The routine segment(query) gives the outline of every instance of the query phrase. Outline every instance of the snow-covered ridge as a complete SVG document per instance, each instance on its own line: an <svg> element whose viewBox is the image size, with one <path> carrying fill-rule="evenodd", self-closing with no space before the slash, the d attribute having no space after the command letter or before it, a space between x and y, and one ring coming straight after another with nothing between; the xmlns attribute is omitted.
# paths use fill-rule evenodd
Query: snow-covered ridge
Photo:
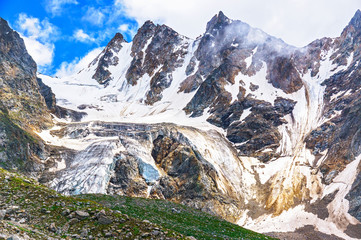
<svg viewBox="0 0 361 240"><path fill-rule="evenodd" d="M115 55L119 60L119 64L115 66L110 66L108 69L112 74L113 79L106 88L100 84L92 78L97 64L91 65L91 67L71 76L60 79L42 75L38 75L47 85L51 87L56 97L58 105L77 111L87 112L87 116L82 121L92 121L96 120L105 121L134 122L172 122L180 124L185 123L184 120L188 118L182 110L195 93L178 93L180 84L186 77L185 70L198 45L191 42L185 42L188 46L188 53L184 58L184 63L172 73L173 78L171 85L163 93L162 101L158 102L151 106L144 103L147 94L150 89L150 80L153 76L146 74L139 79L136 85L133 86L127 82L125 75L132 60L131 54L131 43L123 43L123 48ZM210 125L203 121L192 121L191 126L196 122L202 122L206 125ZM157 71L154 74L163 67L159 66ZM84 109L78 108L85 105Z"/></svg>

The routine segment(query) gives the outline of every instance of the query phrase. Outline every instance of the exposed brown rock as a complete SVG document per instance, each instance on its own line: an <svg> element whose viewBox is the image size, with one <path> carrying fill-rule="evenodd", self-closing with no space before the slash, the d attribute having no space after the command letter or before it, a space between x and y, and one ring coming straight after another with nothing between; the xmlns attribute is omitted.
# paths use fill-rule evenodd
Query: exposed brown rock
<svg viewBox="0 0 361 240"><path fill-rule="evenodd" d="M208 212L222 216L231 221L236 221L234 213L226 214L230 211L235 211L241 204L238 200L231 197L225 198L216 184L218 177L216 170L209 164L200 158L200 156L190 147L180 143L178 141L167 136L159 135L154 141L154 147L152 151L152 155L155 160L168 176L162 177L158 186L153 189L151 194L158 197L160 196L173 201L180 202L190 206L196 207Z"/></svg>
<svg viewBox="0 0 361 240"><path fill-rule="evenodd" d="M288 93L292 93L298 91L303 85L301 77L300 77L292 60L287 57L276 57L271 63L268 68L268 78L274 87L282 89L284 92Z"/></svg>
<svg viewBox="0 0 361 240"><path fill-rule="evenodd" d="M195 74L187 77L180 85L179 92L189 93L194 91L199 87L202 82L202 78L199 74Z"/></svg>

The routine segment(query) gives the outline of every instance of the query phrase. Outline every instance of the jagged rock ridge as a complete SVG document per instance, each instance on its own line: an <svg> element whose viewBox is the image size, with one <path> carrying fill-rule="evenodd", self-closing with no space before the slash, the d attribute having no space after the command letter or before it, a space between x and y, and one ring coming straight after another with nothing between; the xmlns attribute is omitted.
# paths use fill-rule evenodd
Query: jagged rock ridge
<svg viewBox="0 0 361 240"><path fill-rule="evenodd" d="M39 172L42 166L39 162L39 156L43 146L39 137L32 133L27 131L44 129L53 125L51 117L46 104L40 90L36 76L36 64L26 50L24 42L20 37L18 33L11 29L8 24L4 19L0 18L0 116L0 166L9 169L17 169L25 171L29 174L33 172Z"/></svg>
<svg viewBox="0 0 361 240"><path fill-rule="evenodd" d="M39 92L39 88L36 76L36 64L29 54L27 53L24 42L20 37L18 33L14 31L10 28L5 20L1 18L0 21L0 62L1 104L3 110L8 110L10 115L17 123L23 127L40 129L45 127L51 125L51 120L50 115L45 111L47 109L42 96Z"/></svg>
<svg viewBox="0 0 361 240"><path fill-rule="evenodd" d="M28 175L37 176L43 169L43 163L49 150L42 140L34 132L49 128L54 125L51 112L59 117L77 116L78 122L83 114L77 113L73 111L57 106L55 96L52 92L50 87L46 86L36 75L37 71L37 65L27 51L23 40L18 33L11 29L8 24L4 19L0 18L0 126L0 166L9 169L16 169L20 171L25 171Z"/></svg>

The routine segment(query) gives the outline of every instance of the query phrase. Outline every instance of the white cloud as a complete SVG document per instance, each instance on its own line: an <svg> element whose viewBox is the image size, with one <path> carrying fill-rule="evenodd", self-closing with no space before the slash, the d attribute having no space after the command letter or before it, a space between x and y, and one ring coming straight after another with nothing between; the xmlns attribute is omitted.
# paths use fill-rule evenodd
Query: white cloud
<svg viewBox="0 0 361 240"><path fill-rule="evenodd" d="M122 24L118 27L118 31L120 31L122 33L126 33L130 35L132 37L136 34L137 30L136 28L132 27L128 24Z"/></svg>
<svg viewBox="0 0 361 240"><path fill-rule="evenodd" d="M86 43L87 42L93 42L97 40L86 33L81 29L79 29L74 32L73 37L78 41Z"/></svg>
<svg viewBox="0 0 361 240"><path fill-rule="evenodd" d="M49 66L50 66L54 57L54 52L55 48L54 44L50 43L42 43L32 38L24 37L26 36L20 36L23 38L28 52L32 57L37 64L39 69L37 70L40 72L47 68Z"/></svg>
<svg viewBox="0 0 361 240"><path fill-rule="evenodd" d="M38 66L40 71L47 69L52 63L54 55L55 46L53 42L58 36L58 32L57 28L53 25L46 19L41 21L37 18L32 17L22 13L19 17L16 23L17 29L21 36L24 40L28 53L31 55Z"/></svg>
<svg viewBox="0 0 361 240"><path fill-rule="evenodd" d="M45 8L47 12L51 13L53 16L57 16L61 15L62 11L63 11L64 5L69 4L77 4L79 3L75 0L46 0L46 8Z"/></svg>
<svg viewBox="0 0 361 240"><path fill-rule="evenodd" d="M281 38L290 44L298 46L303 46L316 39L327 36L333 37L338 36L350 20L358 8L361 8L360 0L350 0L343 2L336 0L275 0L271 1L257 0L225 0L221 1L217 0L148 0L116 0L115 5L120 11L124 11L129 17L133 17L137 20L139 24L143 24L146 20L151 20L157 23L163 23L171 27L181 34L194 38L198 36L204 32L206 24L218 11L222 10L228 17L246 22L252 26L259 28L270 34Z"/></svg>
<svg viewBox="0 0 361 240"><path fill-rule="evenodd" d="M93 7L89 7L86 12L84 16L82 18L83 21L86 21L94 25L98 26L102 26L104 22L105 18L105 17L104 13L100 10Z"/></svg>
<svg viewBox="0 0 361 240"><path fill-rule="evenodd" d="M99 47L99 48L94 49L88 53L82 58L81 59L77 58L75 59L71 62L70 63L66 62L62 62L59 69L56 70L55 76L62 78L63 77L72 75L87 67L100 53L102 51L103 47Z"/></svg>
<svg viewBox="0 0 361 240"><path fill-rule="evenodd" d="M129 25L127 24L124 24L120 25L118 29L123 32L124 32L128 31Z"/></svg>
<svg viewBox="0 0 361 240"><path fill-rule="evenodd" d="M44 41L46 41L50 39L55 39L58 35L58 31L56 27L47 20L49 19L45 19L41 21L37 18L30 16L26 15L28 14L20 13L18 19L16 23L19 29L17 29L21 32L26 36L27 36Z"/></svg>

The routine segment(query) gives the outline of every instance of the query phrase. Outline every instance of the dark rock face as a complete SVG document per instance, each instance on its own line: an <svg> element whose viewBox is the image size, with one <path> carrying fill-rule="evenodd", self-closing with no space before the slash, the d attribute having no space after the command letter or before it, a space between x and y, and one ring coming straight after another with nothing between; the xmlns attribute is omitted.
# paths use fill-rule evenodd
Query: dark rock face
<svg viewBox="0 0 361 240"><path fill-rule="evenodd" d="M209 122L219 127L225 128L225 129L229 127L232 122L239 120L243 112L244 106L236 100L235 102L231 104L227 110L228 111L224 111L224 109L220 108L213 113L207 120Z"/></svg>
<svg viewBox="0 0 361 240"><path fill-rule="evenodd" d="M302 81L292 60L287 57L276 57L271 63L271 64L268 70L269 71L268 76L269 79L273 86L282 90L287 93L292 93L298 91L303 85Z"/></svg>
<svg viewBox="0 0 361 240"><path fill-rule="evenodd" d="M40 93L44 98L47 107L50 111L54 111L56 108L56 100L55 96L50 87L43 83L41 79L39 78L37 78L37 81L40 89Z"/></svg>
<svg viewBox="0 0 361 240"><path fill-rule="evenodd" d="M42 170L42 165L38 162L44 149L43 142L30 131L43 129L52 125L51 117L47 107L53 106L55 100L51 94L50 89L42 85L41 90L36 75L36 64L26 50L24 42L16 32L11 29L6 21L0 18L0 120L0 136L1 160L0 165L7 169L17 169L30 175L34 175L38 172ZM43 98L42 94L47 95L47 103Z"/></svg>
<svg viewBox="0 0 361 240"><path fill-rule="evenodd" d="M164 193L167 198L174 199L180 198L180 192L191 198L195 198L204 196L206 192L217 192L217 188L215 184L215 179L211 178L218 175L211 165L207 165L204 161L202 164L202 159L188 146L181 144L175 139L160 135L153 141L154 147L152 151L152 155L158 165L166 172L168 176L161 180L161 186L163 186ZM170 191L166 188L170 187Z"/></svg>
<svg viewBox="0 0 361 240"><path fill-rule="evenodd" d="M39 162L37 161L38 157L43 152L41 140L35 138L15 124L13 122L10 118L6 112L5 113L1 112L0 115L0 150L1 148L0 157L0 167L7 169L17 169L24 172L29 175L34 175L43 168Z"/></svg>
<svg viewBox="0 0 361 240"><path fill-rule="evenodd" d="M143 59L145 58L146 52L145 53L146 49L142 51L146 46L146 45L150 39L151 39L155 32L156 26L151 21L147 21L138 31L133 40L131 57L133 55L133 59L129 68L126 74L126 78L129 84L135 85L137 81L145 72L142 67L143 63Z"/></svg>
<svg viewBox="0 0 361 240"><path fill-rule="evenodd" d="M219 178L218 174L214 167L206 161L196 149L194 149L183 140L184 136L180 135L178 137L166 135L158 135L153 142L152 156L159 167L167 174L159 179L159 184L152 188L151 196L164 198L170 200L183 203L190 206L198 208L208 212L222 216L231 221L235 221L234 214L243 204L241 201L233 196L225 196L219 188L216 182Z"/></svg>
<svg viewBox="0 0 361 240"><path fill-rule="evenodd" d="M123 195L141 197L147 197L146 193L147 191L147 184L145 180L141 177L140 168L137 160L135 156L130 155L126 155L122 156L120 154L117 159L114 171L116 171L114 175L110 180L110 187L109 192L114 192Z"/></svg>
<svg viewBox="0 0 361 240"><path fill-rule="evenodd" d="M84 117L88 114L84 112L75 111L70 109L69 109L58 106L56 106L54 114L58 117L61 118L68 118L72 121L74 122L78 122Z"/></svg>
<svg viewBox="0 0 361 240"><path fill-rule="evenodd" d="M275 157L278 157L275 150L279 147L279 143L282 137L276 128L285 122L283 116L292 112L296 102L290 99L278 98L275 100L274 105L264 101L255 100L250 98L246 98L243 104L244 109L251 107L251 113L242 121L235 121L227 128L227 137L231 142L238 143L244 143L236 147L239 149L239 154L243 156L252 156L256 157L262 161L266 162ZM262 150L270 149L274 150L263 153Z"/></svg>
<svg viewBox="0 0 361 240"><path fill-rule="evenodd" d="M242 203L238 200L228 196L226 198L218 188L216 183L219 177L213 166L205 161L200 154L189 146L181 143L176 139L168 136L160 135L153 141L154 147L152 151L152 155L155 161L164 171L167 175L160 178L159 183L151 192L152 195L179 202L195 207L200 208L205 211L222 216L231 221L235 221L231 214L227 216L227 212L235 211L236 207L241 207ZM219 207L221 202L225 207Z"/></svg>
<svg viewBox="0 0 361 240"><path fill-rule="evenodd" d="M216 106L224 108L230 106L231 96L229 93L224 90L224 85L234 82L234 76L238 73L239 69L235 67L225 64L223 64L213 71L199 87L196 94L192 99L187 105L184 110L188 113L192 113L190 117L197 117L202 115L205 108L212 106L214 111L218 107Z"/></svg>
<svg viewBox="0 0 361 240"><path fill-rule="evenodd" d="M188 44L182 44L182 42L185 38L170 28L164 25L155 25L148 20L138 31L133 41L131 57L133 55L133 59L129 68L127 71L126 76L127 81L132 85L136 85L138 80L146 74L147 74L151 77L150 84L150 89L146 95L145 104L152 105L156 102L161 100L163 90L169 87L173 79L172 72L178 67L182 66L186 52L187 54Z"/></svg>
<svg viewBox="0 0 361 240"><path fill-rule="evenodd" d="M19 34L11 29L8 24L5 20L1 18L0 21L0 27L1 45L0 45L2 61L7 60L12 60L19 65L23 67L24 72L29 75L35 75L36 71L36 64L29 54L27 53L24 42L20 37ZM13 86L21 89L25 91L30 90L32 86L30 81L27 85L21 85L17 82L13 82ZM5 63L2 63L2 68L4 68Z"/></svg>
<svg viewBox="0 0 361 240"><path fill-rule="evenodd" d="M126 42L124 39L123 35L119 33L117 33L102 52L100 54L90 65L94 65L97 61L98 63L95 74L93 75L93 79L97 80L102 85L106 86L108 85L110 80L112 80L111 73L107 68L109 68L109 66L115 66L117 65L119 60L117 56L116 55L115 57L113 52L118 53L122 47L122 43Z"/></svg>
<svg viewBox="0 0 361 240"><path fill-rule="evenodd" d="M202 76L198 73L196 73L196 74L188 76L181 84L178 92L180 92L189 93L194 91L199 87L203 80L202 81Z"/></svg>
<svg viewBox="0 0 361 240"><path fill-rule="evenodd" d="M239 21L232 22L221 12L215 16L207 23L206 32L200 40L198 48L195 53L196 58L200 61L199 68L200 74L206 76L212 72L215 68L219 67L222 63L223 58L231 53L229 48L232 43L237 41L239 39L234 39L234 34L229 34L233 31L238 31L237 36L240 38L246 34L249 29L248 25Z"/></svg>
<svg viewBox="0 0 361 240"><path fill-rule="evenodd" d="M346 26L341 34L342 37L345 38L347 42L345 43L354 43L354 41L356 41L360 39L361 35L361 11L359 10L357 10L354 16L349 23L348 26Z"/></svg>
<svg viewBox="0 0 361 240"><path fill-rule="evenodd" d="M359 165L358 168L358 174L356 179L352 185L350 192L347 194L346 199L349 200L350 207L348 212L357 219L361 222L361 165Z"/></svg>

